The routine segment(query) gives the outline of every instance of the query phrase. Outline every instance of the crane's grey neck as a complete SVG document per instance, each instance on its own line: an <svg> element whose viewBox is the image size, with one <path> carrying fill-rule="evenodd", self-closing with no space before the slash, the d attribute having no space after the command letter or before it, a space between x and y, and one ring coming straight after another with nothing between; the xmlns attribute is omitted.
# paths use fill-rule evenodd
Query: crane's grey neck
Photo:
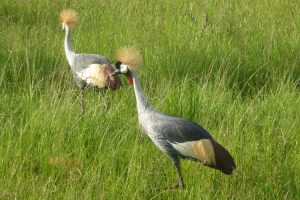
<svg viewBox="0 0 300 200"><path fill-rule="evenodd" d="M66 35L65 36L65 40L64 44L65 52L68 62L72 69L74 67L75 57L75 53L72 48L71 45L71 28L69 26L65 26Z"/></svg>
<svg viewBox="0 0 300 200"><path fill-rule="evenodd" d="M148 110L153 110L153 109L148 101L144 95L144 94L139 83L137 75L134 71L130 72L132 73L133 82L135 94L137 105L138 114L139 114Z"/></svg>

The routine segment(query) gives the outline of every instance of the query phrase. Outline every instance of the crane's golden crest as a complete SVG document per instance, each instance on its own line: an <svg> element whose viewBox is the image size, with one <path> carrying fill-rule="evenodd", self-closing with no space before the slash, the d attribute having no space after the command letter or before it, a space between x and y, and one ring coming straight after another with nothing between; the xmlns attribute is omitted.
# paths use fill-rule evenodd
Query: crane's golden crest
<svg viewBox="0 0 300 200"><path fill-rule="evenodd" d="M66 9L62 10L60 14L60 18L61 22L67 25L72 26L78 21L78 19L76 11L75 11L71 9Z"/></svg>
<svg viewBox="0 0 300 200"><path fill-rule="evenodd" d="M140 53L137 49L133 47L132 47L127 46L123 47L116 52L115 58L118 62L119 61L128 66L129 69L132 70L136 71L141 66L142 62L142 57Z"/></svg>

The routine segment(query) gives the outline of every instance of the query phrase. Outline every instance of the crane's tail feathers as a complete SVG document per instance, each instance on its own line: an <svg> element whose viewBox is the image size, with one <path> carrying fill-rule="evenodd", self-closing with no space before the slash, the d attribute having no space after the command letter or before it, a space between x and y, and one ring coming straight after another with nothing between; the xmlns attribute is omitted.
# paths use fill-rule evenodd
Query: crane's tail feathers
<svg viewBox="0 0 300 200"><path fill-rule="evenodd" d="M217 169L222 171L225 174L230 175L236 167L233 157L230 154L224 147L217 142L213 140L211 140L211 143L213 147L215 156L215 162L216 160L215 166L211 166Z"/></svg>
<svg viewBox="0 0 300 200"><path fill-rule="evenodd" d="M115 57L116 60L122 62L122 63L127 65L128 66L130 70L134 70L136 71L141 66L142 62L142 57L140 53L137 49L133 47L132 47L127 46L123 47L116 52Z"/></svg>
<svg viewBox="0 0 300 200"><path fill-rule="evenodd" d="M60 18L61 22L69 26L73 26L77 21L78 19L76 11L75 11L71 9L66 9L62 10L60 14Z"/></svg>

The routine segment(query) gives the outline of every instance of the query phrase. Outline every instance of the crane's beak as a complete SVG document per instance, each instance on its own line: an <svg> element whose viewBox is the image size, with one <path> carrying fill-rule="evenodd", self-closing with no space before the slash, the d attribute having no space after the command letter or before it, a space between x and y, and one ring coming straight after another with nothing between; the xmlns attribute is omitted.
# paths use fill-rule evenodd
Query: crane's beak
<svg viewBox="0 0 300 200"><path fill-rule="evenodd" d="M110 75L113 76L114 76L121 73L122 72L118 69L117 69Z"/></svg>

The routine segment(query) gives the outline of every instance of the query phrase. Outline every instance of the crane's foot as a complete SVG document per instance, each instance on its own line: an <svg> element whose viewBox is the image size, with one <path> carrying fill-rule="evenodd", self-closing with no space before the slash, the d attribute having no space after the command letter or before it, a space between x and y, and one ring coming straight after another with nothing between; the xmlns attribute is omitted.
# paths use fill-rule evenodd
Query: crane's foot
<svg viewBox="0 0 300 200"><path fill-rule="evenodd" d="M82 101L81 100L80 108L80 112L81 118L83 118L85 111L84 105Z"/></svg>
<svg viewBox="0 0 300 200"><path fill-rule="evenodd" d="M184 189L185 188L184 185L181 184L177 182L175 183L170 186L165 187L161 188L155 188L154 191L157 192L172 190Z"/></svg>
<svg viewBox="0 0 300 200"><path fill-rule="evenodd" d="M181 183L181 182L177 182L175 183L168 188L171 189L184 189L185 188L184 184Z"/></svg>
<svg viewBox="0 0 300 200"><path fill-rule="evenodd" d="M85 111L85 110L84 107L85 109L84 102L84 95L85 89L83 86L80 91L80 108L81 116L83 116Z"/></svg>
<svg viewBox="0 0 300 200"><path fill-rule="evenodd" d="M81 115L84 115L84 108L82 104L81 103L80 110Z"/></svg>
<svg viewBox="0 0 300 200"><path fill-rule="evenodd" d="M103 108L104 113L107 113L109 109L108 104L107 106L107 102L105 98L107 97L103 96L102 100L103 100L104 107Z"/></svg>
<svg viewBox="0 0 300 200"><path fill-rule="evenodd" d="M99 90L99 100L103 102L104 108L103 109L104 113L107 113L109 109L107 104L106 97L104 93L104 90Z"/></svg>

